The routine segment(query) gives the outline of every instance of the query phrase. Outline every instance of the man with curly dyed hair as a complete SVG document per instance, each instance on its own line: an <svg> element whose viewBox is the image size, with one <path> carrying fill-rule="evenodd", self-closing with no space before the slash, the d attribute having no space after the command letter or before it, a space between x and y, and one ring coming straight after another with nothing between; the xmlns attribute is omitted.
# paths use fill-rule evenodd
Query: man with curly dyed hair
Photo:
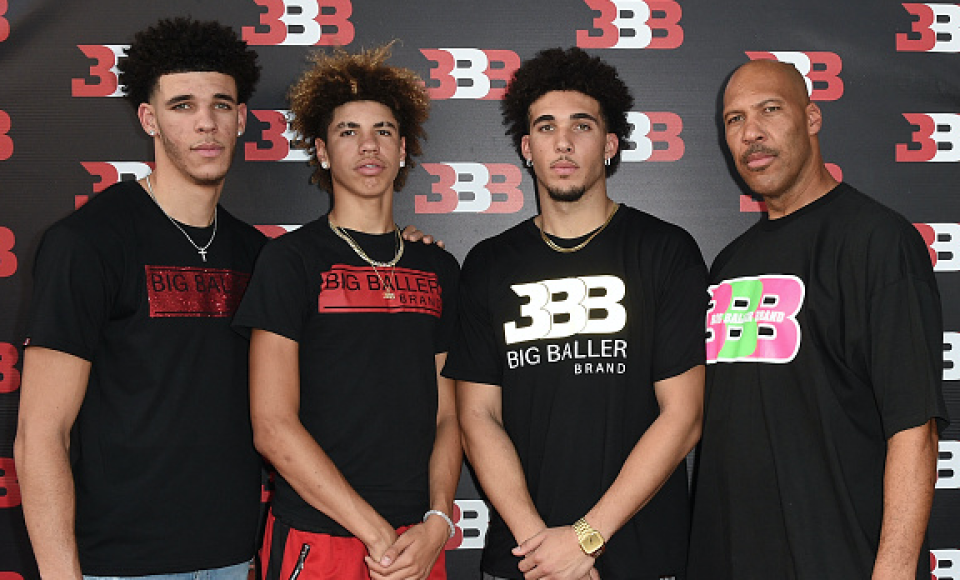
<svg viewBox="0 0 960 580"><path fill-rule="evenodd" d="M481 564L486 579L520 579L607 580L683 578L688 534L688 493L684 458L699 439L704 369L703 314L706 307L705 265L695 242L685 230L608 198L605 179L615 171L629 130L625 115L634 102L614 68L577 48L545 50L521 65L509 83L502 106L507 131L534 178L541 214L481 243L470 251L461 274L460 327L443 374L458 380L458 405L466 454L493 508Z"/></svg>
<svg viewBox="0 0 960 580"><path fill-rule="evenodd" d="M451 340L456 314L458 266L454 258L439 247L404 243L393 217L393 198L421 150L422 126L428 114L428 98L421 80L412 71L387 64L389 46L353 54L340 50L314 55L312 65L290 89L293 126L309 149L314 181L333 197L330 213L266 245L233 324L251 332L251 408L255 445L277 470L276 489L261 554L265 579L302 577L321 580L445 579L443 548L454 532L451 514L462 458L453 381L439 376Z"/></svg>
<svg viewBox="0 0 960 580"><path fill-rule="evenodd" d="M246 579L255 548L259 521L261 461L252 444L247 387L247 342L229 326L264 238L259 232L230 215L218 203L239 135L246 125L246 106L260 74L256 54L229 28L212 21L164 20L138 33L118 65L121 83L155 149L155 171L143 180L116 183L46 232L36 257L34 294L24 361L20 420L15 449L25 520L43 578L136 577Z"/></svg>

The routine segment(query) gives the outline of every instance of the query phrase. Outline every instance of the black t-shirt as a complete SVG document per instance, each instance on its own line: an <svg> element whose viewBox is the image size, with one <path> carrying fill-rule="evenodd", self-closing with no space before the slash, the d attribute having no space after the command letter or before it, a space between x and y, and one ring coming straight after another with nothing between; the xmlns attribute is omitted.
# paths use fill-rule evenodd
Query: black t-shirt
<svg viewBox="0 0 960 580"><path fill-rule="evenodd" d="M770 578L809 580L870 578L877 550L883 509L883 478L887 438L899 431L920 425L935 417L945 424L946 413L941 391L942 365L942 333L939 295L927 250L917 230L899 215L843 183L827 195L781 219L760 221L718 255L711 272L711 308L708 313L708 364L705 420L696 487L689 574L694 580L744 580ZM930 578L926 549L919 562L917 578Z"/></svg>
<svg viewBox="0 0 960 580"><path fill-rule="evenodd" d="M28 344L69 353L92 362L86 394L74 427L71 449L77 508L76 529L81 568L88 575L125 576L189 571L241 563L254 555L260 504L260 460L252 445L247 388L247 342L231 330L230 324L264 237L219 207L217 234L205 261L136 182L117 183L47 230L37 254ZM205 245L213 228L190 228L192 238Z"/></svg>
<svg viewBox="0 0 960 580"><path fill-rule="evenodd" d="M548 526L569 525L585 514L612 484L634 446L659 413L653 383L681 374L704 361L703 315L707 300L705 265L695 242L684 230L634 209L622 205L608 226L581 251L561 254L547 247L532 219L477 245L466 258L461 278L461 314L458 334L443 373L455 379L501 386L503 422L520 458L533 502ZM685 466L680 464L658 494L608 542L607 552L596 561L603 580L683 578L688 534L688 498ZM492 512L481 566L486 572L506 578L522 578L510 550L517 544L500 516Z"/></svg>
<svg viewBox="0 0 960 580"><path fill-rule="evenodd" d="M437 406L436 354L448 351L456 318L458 266L454 258L439 247L408 242L397 266L372 268L332 231L325 216L269 243L258 261L252 281L234 322L236 327L264 329L299 343L300 420L354 489L394 527L418 523L429 506L429 460L435 438ZM272 508L276 517L298 529L342 536L351 534L337 523L305 502L285 479L278 477ZM350 231L351 235L373 260L386 261L395 254L395 234L371 235ZM384 298L384 284L391 288L395 298Z"/></svg>

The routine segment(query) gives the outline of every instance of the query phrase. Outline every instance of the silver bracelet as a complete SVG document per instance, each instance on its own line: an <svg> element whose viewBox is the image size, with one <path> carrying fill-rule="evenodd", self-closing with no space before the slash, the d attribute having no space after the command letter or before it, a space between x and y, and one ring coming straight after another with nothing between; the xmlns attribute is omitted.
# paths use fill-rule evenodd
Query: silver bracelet
<svg viewBox="0 0 960 580"><path fill-rule="evenodd" d="M423 522L426 522L428 518L432 515L436 515L441 517L447 524L449 528L449 534L448 539L454 537L456 529L454 524L450 517L446 514L439 510L431 509L426 512L423 517Z"/></svg>

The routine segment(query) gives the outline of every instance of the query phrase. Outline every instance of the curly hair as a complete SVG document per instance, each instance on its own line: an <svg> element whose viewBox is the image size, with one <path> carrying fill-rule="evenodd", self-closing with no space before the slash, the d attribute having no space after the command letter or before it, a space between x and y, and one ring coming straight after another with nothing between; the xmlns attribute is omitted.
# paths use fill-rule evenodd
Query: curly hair
<svg viewBox="0 0 960 580"><path fill-rule="evenodd" d="M118 59L119 83L124 89L124 97L136 108L142 103L148 102L155 90L159 79L163 75L187 72L218 72L232 77L236 81L239 103L246 103L252 95L260 76L261 67L257 63L258 55L241 40L234 30L215 21L199 21L180 17L173 19L164 19L136 34L132 43L125 51L125 55Z"/></svg>
<svg viewBox="0 0 960 580"><path fill-rule="evenodd" d="M607 132L616 134L619 140L618 151L605 168L606 176L611 176L618 168L621 158L621 151L625 149L630 131L626 113L635 103L627 86L619 77L616 69L599 58L590 56L580 48L572 47L567 50L556 48L542 50L533 58L524 62L514 73L509 83L501 104L502 115L507 135L511 136L518 155L522 158L522 138L530 132L529 108L538 99L548 92L557 91L576 91L591 97L599 103Z"/></svg>
<svg viewBox="0 0 960 580"><path fill-rule="evenodd" d="M332 183L330 172L320 167L316 154L315 139L327 140L327 132L336 108L351 101L374 101L382 104L391 110L399 124L399 135L405 139L406 151L405 166L400 169L394 181L394 191L402 189L409 171L416 165L413 158L422 155L421 140L427 137L422 126L429 116L429 98L422 79L412 70L384 64L391 54L393 42L352 55L339 47L331 55L320 52L312 54L310 59L313 63L289 89L288 96L292 115L291 128L299 134L298 146L308 150L310 165L316 166L310 181L332 194Z"/></svg>

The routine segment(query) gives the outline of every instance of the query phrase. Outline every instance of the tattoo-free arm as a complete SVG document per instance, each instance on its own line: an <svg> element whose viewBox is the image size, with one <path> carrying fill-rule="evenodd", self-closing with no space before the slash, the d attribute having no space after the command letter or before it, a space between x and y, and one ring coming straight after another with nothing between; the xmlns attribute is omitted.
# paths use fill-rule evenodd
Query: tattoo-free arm
<svg viewBox="0 0 960 580"><path fill-rule="evenodd" d="M75 498L74 481L69 458L70 434L86 392L91 366L88 361L63 352L39 347L27 347L24 356L19 421L15 444L15 461L21 492L24 517L41 576L50 580L81 579L75 532Z"/></svg>
<svg viewBox="0 0 960 580"><path fill-rule="evenodd" d="M898 432L888 439L884 479L883 513L880 542L872 580L914 580L929 517L937 478L938 434L935 420L931 420L926 424Z"/></svg>

